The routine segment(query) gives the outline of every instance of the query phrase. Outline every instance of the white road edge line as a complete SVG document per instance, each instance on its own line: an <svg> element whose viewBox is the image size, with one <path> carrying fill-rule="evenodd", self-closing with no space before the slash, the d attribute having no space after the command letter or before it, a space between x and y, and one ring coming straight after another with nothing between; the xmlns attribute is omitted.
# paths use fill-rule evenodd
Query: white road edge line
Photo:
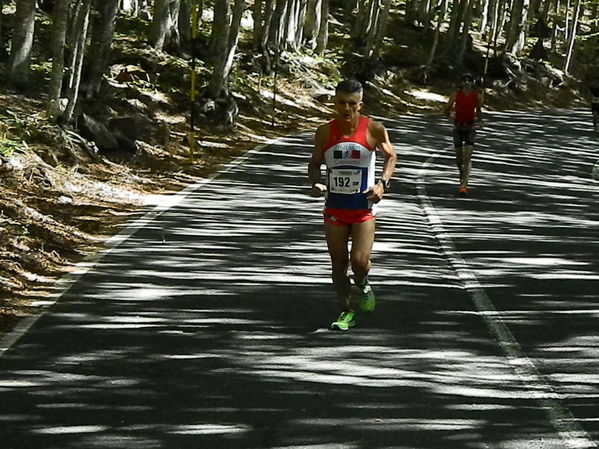
<svg viewBox="0 0 599 449"><path fill-rule="evenodd" d="M198 190L215 179L241 164L267 146L275 144L287 138L285 136L269 140L254 147L225 165L221 170L214 175L197 182L174 194L166 196L162 202L119 232L106 240L101 250L86 257L76 265L74 270L58 279L52 288L54 292L44 299L45 304L40 312L22 319L14 328L0 339L0 357L16 343L80 278L96 266L104 257L139 230L166 211L179 204L190 194Z"/></svg>
<svg viewBox="0 0 599 449"><path fill-rule="evenodd" d="M590 436L579 424L571 412L562 404L564 397L554 390L549 379L538 370L533 361L526 356L518 342L501 318L501 314L497 310L465 260L457 250L451 238L444 228L441 220L428 196L426 189L426 174L429 166L437 154L432 154L423 164L418 174L417 194L433 233L437 238L444 253L461 282L470 295L479 314L484 321L495 341L503 351L509 363L522 383L531 389L531 396L538 400L541 406L545 410L552 425L556 430L563 441L566 448L573 449L587 449L598 448Z"/></svg>

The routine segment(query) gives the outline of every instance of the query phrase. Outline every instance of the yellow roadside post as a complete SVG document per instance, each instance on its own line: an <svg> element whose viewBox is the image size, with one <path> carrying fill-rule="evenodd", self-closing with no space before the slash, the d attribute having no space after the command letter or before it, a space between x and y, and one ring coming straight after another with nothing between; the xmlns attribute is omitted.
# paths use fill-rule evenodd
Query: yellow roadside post
<svg viewBox="0 0 599 449"><path fill-rule="evenodd" d="M196 90L196 60L197 52L196 43L199 17L198 16L199 4L197 0L195 0L192 5L191 36L191 53L190 76L190 91L189 95L190 105L190 130L188 134L189 156L190 165L194 163L196 145L195 128L195 112Z"/></svg>

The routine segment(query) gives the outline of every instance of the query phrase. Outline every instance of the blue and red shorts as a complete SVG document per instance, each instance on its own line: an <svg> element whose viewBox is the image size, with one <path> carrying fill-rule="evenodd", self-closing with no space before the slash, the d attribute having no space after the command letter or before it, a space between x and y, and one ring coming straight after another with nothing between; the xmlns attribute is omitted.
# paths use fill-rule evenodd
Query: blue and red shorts
<svg viewBox="0 0 599 449"><path fill-rule="evenodd" d="M375 218L374 212L370 209L351 210L349 209L325 208L323 214L325 223L328 223L339 226L343 226L361 223Z"/></svg>

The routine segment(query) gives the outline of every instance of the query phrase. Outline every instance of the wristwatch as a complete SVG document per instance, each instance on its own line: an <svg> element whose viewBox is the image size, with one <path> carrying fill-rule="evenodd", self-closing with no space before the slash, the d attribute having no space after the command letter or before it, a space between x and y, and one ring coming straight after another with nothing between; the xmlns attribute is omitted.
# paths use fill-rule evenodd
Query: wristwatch
<svg viewBox="0 0 599 449"><path fill-rule="evenodd" d="M379 178L378 182L382 184L383 186L385 191L387 191L389 189L390 185L390 180L388 180L383 178Z"/></svg>

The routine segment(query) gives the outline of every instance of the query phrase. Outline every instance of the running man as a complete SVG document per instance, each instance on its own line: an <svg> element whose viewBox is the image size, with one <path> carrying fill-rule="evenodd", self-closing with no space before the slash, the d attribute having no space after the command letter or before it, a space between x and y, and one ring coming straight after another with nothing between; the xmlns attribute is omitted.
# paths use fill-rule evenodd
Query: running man
<svg viewBox="0 0 599 449"><path fill-rule="evenodd" d="M468 192L467 187L472 166L471 159L474 147L476 136L476 125L482 126L482 99L474 89L474 78L470 73L464 73L461 78L461 86L450 98L445 108L445 114L453 120L453 138L456 156L456 164L459 170L460 184L458 193L465 196Z"/></svg>
<svg viewBox="0 0 599 449"><path fill-rule="evenodd" d="M334 99L335 119L318 127L315 136L315 145L308 169L308 175L311 187L311 195L316 197L325 195L324 226L328 250L331 258L333 286L342 308L339 318L331 324L331 329L347 330L355 324L355 299L359 308L364 311L374 311L375 297L368 281L368 276L371 266L370 258L375 235L375 206L383 197L395 168L397 158L384 125L361 115L363 91L362 85L357 80L344 80L337 85ZM377 150L382 154L384 161L380 178L375 181L375 163ZM321 183L321 167L326 164L326 185ZM348 276L350 264L353 274L354 286ZM351 239L351 250L347 249Z"/></svg>

